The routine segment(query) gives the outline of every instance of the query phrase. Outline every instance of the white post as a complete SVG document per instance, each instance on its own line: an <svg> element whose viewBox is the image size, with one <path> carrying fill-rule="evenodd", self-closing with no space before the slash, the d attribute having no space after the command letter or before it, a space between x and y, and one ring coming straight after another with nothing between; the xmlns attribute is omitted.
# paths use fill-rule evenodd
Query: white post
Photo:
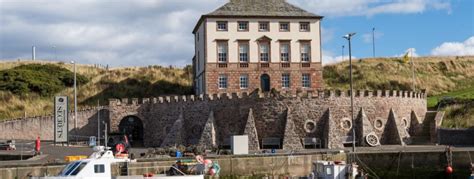
<svg viewBox="0 0 474 179"><path fill-rule="evenodd" d="M32 60L35 61L35 55L36 57L35 51L36 47L34 46L32 46Z"/></svg>
<svg viewBox="0 0 474 179"><path fill-rule="evenodd" d="M108 144L107 137L108 130L107 132L107 125L108 127L107 123L103 123L105 124L105 128L104 139L105 147L107 150L108 145L107 147Z"/></svg>
<svg viewBox="0 0 474 179"><path fill-rule="evenodd" d="M97 132L98 132L97 135L98 142L97 143L98 145L96 146L100 146L100 109L99 100L97 103L97 110L98 108L97 117L97 121L98 119L97 124L98 124L97 129L98 127Z"/></svg>
<svg viewBox="0 0 474 179"><path fill-rule="evenodd" d="M73 61L70 62L73 64L74 71L73 69L74 73L74 129L78 128L77 127L77 89L76 68L76 63Z"/></svg>

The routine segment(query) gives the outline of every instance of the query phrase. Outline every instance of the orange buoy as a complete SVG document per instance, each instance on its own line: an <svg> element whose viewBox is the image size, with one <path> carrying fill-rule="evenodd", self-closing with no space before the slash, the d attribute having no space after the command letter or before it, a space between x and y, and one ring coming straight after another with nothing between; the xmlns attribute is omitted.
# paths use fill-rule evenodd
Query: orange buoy
<svg viewBox="0 0 474 179"><path fill-rule="evenodd" d="M448 165L445 169L445 172L448 174L452 174L453 172L453 168L452 167Z"/></svg>

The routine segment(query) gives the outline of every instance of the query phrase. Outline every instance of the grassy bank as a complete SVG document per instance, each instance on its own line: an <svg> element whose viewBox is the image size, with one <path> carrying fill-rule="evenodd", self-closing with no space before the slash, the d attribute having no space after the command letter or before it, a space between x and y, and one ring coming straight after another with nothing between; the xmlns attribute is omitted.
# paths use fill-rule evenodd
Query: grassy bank
<svg viewBox="0 0 474 179"><path fill-rule="evenodd" d="M109 98L133 98L154 97L162 95L171 95L192 94L191 66L184 68L177 68L156 66L115 68L106 69L92 65L77 65L77 72L87 78L88 83L78 86L78 99L79 109L97 105L97 101L102 105L107 104ZM415 82L417 91L425 90L428 94L428 106L434 108L438 102L446 96L463 99L474 99L474 56L467 57L422 57L414 58ZM375 59L354 60L354 88L364 90L411 90L413 85L411 63L403 63L400 58L378 58ZM10 91L0 90L0 120L30 116L44 115L52 113L53 101L51 95L68 95L71 100L70 109L73 109L72 99L73 95L73 89L67 85L58 92L48 95L32 92L20 95L14 93ZM336 64L324 66L323 75L326 89L349 89L349 76L348 61ZM73 65L59 62L37 61L0 61L0 71L8 70L25 64L51 64L72 71ZM453 112L458 107L453 107ZM448 127L452 125L447 123Z"/></svg>
<svg viewBox="0 0 474 179"><path fill-rule="evenodd" d="M435 96L464 89L468 86L474 86L474 57L420 57L413 58L414 62L415 80L415 87L417 91L426 90L429 96ZM376 90L380 89L401 90L412 90L413 86L412 67L410 63L403 63L400 58L384 58L380 59L374 59L356 60L353 64L353 69L354 89L359 89ZM349 73L348 62L339 63L337 64L324 66L323 76L326 88L335 89L349 89Z"/></svg>
<svg viewBox="0 0 474 179"><path fill-rule="evenodd" d="M99 67L92 65L81 65L77 64L77 73L82 75L86 78L88 82L78 86L78 107L79 109L97 105L98 101L102 106L108 103L107 99L112 98L150 97L162 95L181 94L187 94L191 92L190 68L179 68L155 66L141 67L113 68L108 69ZM44 95L34 92L30 92L19 95L12 92L4 90L0 91L0 120L5 119L17 118L27 116L34 116L51 114L53 110L53 103L52 96L57 95L65 95L70 97L70 109L73 109L73 88L68 86L51 95ZM36 61L35 62L29 61L10 61L0 61L0 71L3 71L24 65L31 64L47 64L56 66L73 71L73 65L60 62Z"/></svg>

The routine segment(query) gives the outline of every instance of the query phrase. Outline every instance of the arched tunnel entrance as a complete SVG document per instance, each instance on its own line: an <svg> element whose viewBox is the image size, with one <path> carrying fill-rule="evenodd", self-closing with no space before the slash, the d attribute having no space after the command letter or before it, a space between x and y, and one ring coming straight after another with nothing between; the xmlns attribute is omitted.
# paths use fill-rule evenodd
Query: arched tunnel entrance
<svg viewBox="0 0 474 179"><path fill-rule="evenodd" d="M139 118L135 116L126 116L120 121L119 126L119 132L128 136L130 143L134 146L143 146L143 124L140 118Z"/></svg>

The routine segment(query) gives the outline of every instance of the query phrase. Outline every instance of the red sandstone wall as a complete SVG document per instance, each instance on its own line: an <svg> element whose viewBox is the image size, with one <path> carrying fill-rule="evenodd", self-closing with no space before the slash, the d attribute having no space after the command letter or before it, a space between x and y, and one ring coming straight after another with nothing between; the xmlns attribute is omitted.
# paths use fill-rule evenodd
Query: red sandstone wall
<svg viewBox="0 0 474 179"><path fill-rule="evenodd" d="M306 137L314 137L323 138L327 119L326 111L330 111L330 120L334 121L337 127L341 123L343 118L350 118L350 99L346 93L337 93L333 91L327 91L306 95L302 97L294 97L247 96L246 94L218 95L204 96L164 97L149 99L144 99L144 104L138 104L138 99L131 104L118 100L112 100L109 104L111 124L117 124L128 115L135 114L143 120L144 126L145 146L160 146L173 124L182 113L184 119L185 145L197 144L211 110L213 110L218 143L222 144L226 138L243 133L249 109L253 109L256 126L259 139L267 137L278 137L283 139L285 126L289 115L293 119L296 134L299 138ZM382 127L374 130L381 140L383 134L394 129L386 129L390 109L394 111L398 125L405 119L410 126L403 126L408 131L412 127L411 112L415 113L419 120L424 120L426 112L426 98L425 94L394 91L379 91L375 92L361 91L354 97L355 110L354 114L356 118L360 108L364 109L369 121L372 125L378 118L383 122ZM305 131L304 126L307 120L314 121L317 127L316 131L309 133ZM347 135L349 131L339 126L337 130L340 136ZM292 112L287 114L288 107ZM424 121L419 121L420 125Z"/></svg>

